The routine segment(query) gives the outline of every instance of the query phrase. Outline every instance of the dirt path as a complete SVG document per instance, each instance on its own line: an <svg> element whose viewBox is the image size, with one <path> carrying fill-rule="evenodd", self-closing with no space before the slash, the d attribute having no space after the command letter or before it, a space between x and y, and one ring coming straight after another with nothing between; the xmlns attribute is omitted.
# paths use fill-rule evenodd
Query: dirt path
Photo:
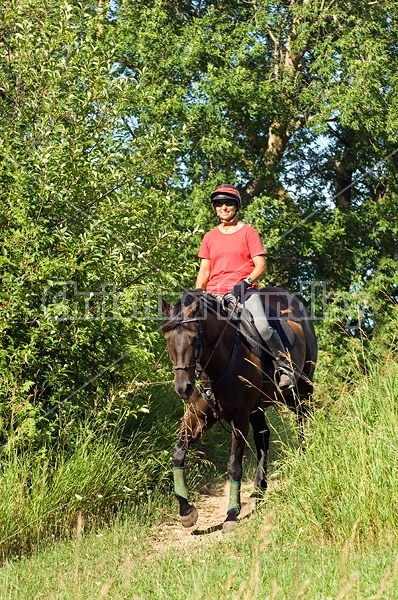
<svg viewBox="0 0 398 600"><path fill-rule="evenodd" d="M200 497L194 502L199 514L198 520L195 526L191 528L183 528L178 518L178 507L176 502L175 513L175 518L172 523L161 525L157 532L158 549L160 549L176 545L181 546L182 543L188 547L193 547L201 543L206 539L218 540L223 535L222 528L222 524L226 517L226 513L228 502L229 483L224 481L218 481L200 490ZM249 497L253 491L253 483L242 483L241 496L242 509L239 518L241 520L249 516L255 510L255 499Z"/></svg>

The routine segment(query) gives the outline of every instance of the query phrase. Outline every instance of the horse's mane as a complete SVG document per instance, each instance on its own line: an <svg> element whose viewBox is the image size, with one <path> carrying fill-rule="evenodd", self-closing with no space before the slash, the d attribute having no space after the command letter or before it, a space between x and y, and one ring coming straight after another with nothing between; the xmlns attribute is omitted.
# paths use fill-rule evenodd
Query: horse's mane
<svg viewBox="0 0 398 600"><path fill-rule="evenodd" d="M183 295L171 309L169 314L161 325L161 332L165 333L174 329L179 326L185 326L184 321L186 318L183 308L186 307L190 307L198 297L197 294L187 291ZM200 300L200 303L197 308L194 316L202 316L205 305L210 312L215 313L223 311L217 298L209 294L204 293L203 295L199 296Z"/></svg>

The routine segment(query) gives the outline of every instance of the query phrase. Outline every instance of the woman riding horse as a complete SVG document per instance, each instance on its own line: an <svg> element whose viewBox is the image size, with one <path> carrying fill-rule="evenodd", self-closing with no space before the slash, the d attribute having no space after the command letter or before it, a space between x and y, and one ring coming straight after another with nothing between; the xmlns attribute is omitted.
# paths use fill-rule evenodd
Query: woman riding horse
<svg viewBox="0 0 398 600"><path fill-rule="evenodd" d="M240 510L240 487L242 476L242 461L249 425L252 426L257 455L256 487L261 491L266 489L266 460L270 435L263 408L281 399L298 414L300 422L309 409L313 388L312 380L317 354L317 346L312 320L299 299L284 289L269 287L259 290L255 282L265 270L265 254L258 233L251 227L237 220L236 213L242 204L238 189L226 183L212 191L211 200L220 220L220 225L205 235L200 250L201 263L197 279L197 291L186 293L174 307L162 300L163 310L167 317L162 326L175 373L174 389L189 406L182 420L179 438L173 449L174 490L179 502L181 522L186 528L195 525L198 514L196 508L189 503L184 471L185 458L189 447L220 418L231 425L232 433L228 473L230 480L230 493L226 519L223 525L224 530L231 530L236 524ZM273 352L256 352L242 340L237 324L219 301L229 291L251 311L256 328ZM285 337L290 333L289 356L276 330L269 326L264 307L282 323ZM279 376L279 385L277 381L275 370Z"/></svg>
<svg viewBox="0 0 398 600"><path fill-rule="evenodd" d="M290 347L291 359L298 379L295 388L281 393L275 382L275 363L267 353L255 354L242 340L237 324L223 308L216 298L209 294L186 293L174 307L163 301L163 310L167 317L162 326L175 373L174 389L188 405L182 420L179 437L173 449L174 490L180 506L180 518L184 527L192 527L196 522L198 514L196 508L189 501L189 493L185 479L184 465L187 452L191 445L218 420L225 420L232 429L230 455L227 468L230 481L229 503L223 529L229 531L236 525L240 509L240 488L242 476L242 462L249 426L252 426L258 461L255 483L257 489L261 494L266 488L266 463L270 433L265 417L264 408L281 400L298 413L299 423L311 408L312 382L317 352L316 340L311 319L299 299L285 290L270 287L262 289L262 296L273 315L279 311L294 337ZM210 386L203 395L196 387L204 371Z"/></svg>
<svg viewBox="0 0 398 600"><path fill-rule="evenodd" d="M252 316L257 330L276 361L279 373L279 388L283 391L293 387L295 382L291 363L286 354L286 350L276 330L271 327L268 321L256 282L264 272L266 268L265 252L258 232L252 227L238 220L236 215L242 203L239 191L231 184L223 184L216 187L211 194L211 202L220 222L215 228L205 234L199 250L200 266L196 282L197 291L205 290L210 294L220 297L229 292L248 309Z"/></svg>

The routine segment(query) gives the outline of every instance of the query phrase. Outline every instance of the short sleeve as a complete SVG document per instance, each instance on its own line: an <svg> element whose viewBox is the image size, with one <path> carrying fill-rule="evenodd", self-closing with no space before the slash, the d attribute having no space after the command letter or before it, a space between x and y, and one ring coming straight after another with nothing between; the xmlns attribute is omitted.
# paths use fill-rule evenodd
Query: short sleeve
<svg viewBox="0 0 398 600"><path fill-rule="evenodd" d="M208 241L208 233L206 233L202 240L198 254L198 257L202 259L210 259L210 253Z"/></svg>
<svg viewBox="0 0 398 600"><path fill-rule="evenodd" d="M247 239L248 247L250 252L251 258L262 255L266 255L261 239L257 231L253 227L249 226L248 229L248 235Z"/></svg>

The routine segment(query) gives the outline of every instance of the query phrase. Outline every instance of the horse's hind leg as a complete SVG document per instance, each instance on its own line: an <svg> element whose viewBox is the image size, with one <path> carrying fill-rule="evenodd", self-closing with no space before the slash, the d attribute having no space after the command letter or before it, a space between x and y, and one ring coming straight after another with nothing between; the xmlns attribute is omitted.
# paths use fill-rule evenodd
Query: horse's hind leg
<svg viewBox="0 0 398 600"><path fill-rule="evenodd" d="M194 404L189 405L182 421L179 438L172 451L173 468L174 488L175 494L179 503L179 511L181 522L184 527L191 527L197 522L198 513L194 505L188 503L188 496L189 494L185 479L184 465L187 452L192 443L199 439L205 430L209 429L214 424L215 419L204 400L202 398Z"/></svg>
<svg viewBox="0 0 398 600"><path fill-rule="evenodd" d="M247 423L236 420L232 421L232 438L230 456L228 464L228 473L230 481L230 486L229 503L227 511L227 517L223 524L223 532L230 532L235 528L241 508L240 494L242 474L243 473L242 464L243 456L249 424L247 418Z"/></svg>
<svg viewBox="0 0 398 600"><path fill-rule="evenodd" d="M259 496L266 490L267 486L266 474L267 470L267 456L269 448L270 431L265 419L264 411L260 406L256 410L250 413L250 422L252 426L254 442L256 447L257 455L257 467L255 481L256 490L254 495Z"/></svg>

